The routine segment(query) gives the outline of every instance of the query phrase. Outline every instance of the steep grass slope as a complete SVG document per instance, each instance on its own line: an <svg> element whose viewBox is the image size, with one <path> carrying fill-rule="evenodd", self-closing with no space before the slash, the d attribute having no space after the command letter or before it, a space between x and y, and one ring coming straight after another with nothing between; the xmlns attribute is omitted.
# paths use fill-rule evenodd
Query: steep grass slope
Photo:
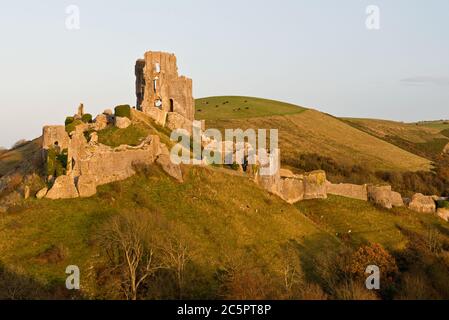
<svg viewBox="0 0 449 320"><path fill-rule="evenodd" d="M25 201L11 213L0 216L0 263L34 278L43 288L63 285L65 277L64 270L67 265L78 265L85 275L96 260L97 245L95 241L102 224L110 218L118 214L139 212L149 215L159 215L178 228L183 229L188 238L188 244L191 249L193 262L197 269L198 277L195 281L203 284L207 289L202 288L197 296L211 297L216 286L215 274L229 259L262 265L275 275L277 271L276 257L284 244L292 241L297 244L305 261L310 261L311 257L322 250L335 248L338 244L337 239L319 228L294 207L267 193L246 178L225 174L211 168L184 168L186 183L178 184L155 166L127 180L101 187L97 195L88 199L60 200L56 201L30 199ZM55 246L62 252L58 259L47 258ZM85 276L81 285L89 289L89 278Z"/></svg>
<svg viewBox="0 0 449 320"><path fill-rule="evenodd" d="M365 201L357 200L331 195L327 200L315 200L299 202L295 206L303 213L320 226L331 233L337 234L341 237L345 237L350 240L353 246L358 246L365 243L379 243L391 250L403 250L407 244L408 239L402 230L407 230L418 233L422 236L427 236L428 230L434 226L439 226L445 235L449 235L449 226L434 215L418 214L404 208L395 208L391 210L380 209Z"/></svg>
<svg viewBox="0 0 449 320"><path fill-rule="evenodd" d="M28 160L33 157L36 152L39 152L41 144L41 139L39 138L32 141L28 142L21 146L17 148L10 150L5 151L0 154L0 177L4 175L18 167L26 160Z"/></svg>
<svg viewBox="0 0 449 320"><path fill-rule="evenodd" d="M213 168L184 167L185 184L179 184L168 177L155 166L151 166L128 180L101 187L97 195L88 199L62 200L55 201L30 199L23 202L10 213L0 216L0 265L14 271L16 277L33 279L33 284L26 282L26 286L33 286L36 292L63 287L66 276L64 272L67 265L79 265L82 275L82 298L102 298L104 293L101 283L95 282L100 250L97 239L103 227L113 217L125 214L143 214L163 222L151 231L157 235L168 224L176 230L181 230L187 242L191 259L186 279L187 295L197 298L216 298L222 283L218 275L228 269L231 263L252 274L263 271L269 279L271 288L282 288L284 267L283 250L288 244L293 245L300 259L305 281L317 282L326 287L324 280L319 277L321 271L315 263L324 257L332 256L344 248L357 248L361 245L379 243L400 258L417 236L421 241L425 251L432 250L436 243L440 243L446 251L449 240L449 225L431 215L415 213L406 209L382 210L366 202L333 196L326 200L307 200L292 206L260 189L245 177L229 175ZM435 257L444 257L445 251L436 256L429 251L430 256L417 262L415 258L407 262L406 268L419 267L421 271L426 271L425 277L439 284L445 290L444 284L448 277L444 272L444 263ZM438 272L429 268L438 262ZM428 237L432 229L436 232L433 238ZM62 297L68 297L66 290L61 290Z"/></svg>
<svg viewBox="0 0 449 320"><path fill-rule="evenodd" d="M197 108L204 110L196 115L199 119L203 119L203 114L207 114L206 123L206 128L217 128L223 130L227 128L239 128L244 129L253 128L278 129L280 146L283 160L296 159L301 154L315 153L320 155L329 157L341 163L352 165L363 164L374 170L398 170L407 171L428 170L432 167L430 161L411 153L360 130L332 116L310 109L295 113L286 113L273 101L260 112L253 110L254 117L247 115L243 117L236 115L240 112L244 112L244 101L250 104L253 98L239 98L243 103L233 106L233 111L237 105L241 110L233 113L217 111L216 103L230 101L230 97L214 97L207 105L208 97L197 101ZM254 104L253 109L263 108ZM272 110L272 114L267 114L266 109Z"/></svg>

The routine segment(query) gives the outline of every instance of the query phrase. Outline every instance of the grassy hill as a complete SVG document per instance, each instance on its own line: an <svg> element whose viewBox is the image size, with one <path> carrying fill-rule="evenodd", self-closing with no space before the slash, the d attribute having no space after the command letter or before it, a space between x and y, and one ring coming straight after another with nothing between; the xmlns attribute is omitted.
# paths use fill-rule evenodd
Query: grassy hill
<svg viewBox="0 0 449 320"><path fill-rule="evenodd" d="M449 129L449 120L436 120L434 121L422 121L415 123L418 125L436 129L442 131L448 129Z"/></svg>
<svg viewBox="0 0 449 320"><path fill-rule="evenodd" d="M39 138L24 144L17 148L9 150L4 151L0 153L0 177L13 170L26 160L28 160L34 156L36 152L39 152L41 144L41 139Z"/></svg>
<svg viewBox="0 0 449 320"><path fill-rule="evenodd" d="M88 270L94 262L99 249L96 240L101 226L113 216L137 213L157 217L164 222L157 227L162 231L169 223L176 229L182 229L192 251L192 259L197 285L192 283L192 296L211 298L217 294L213 290L219 285L214 277L220 268L225 268L229 260L239 264L244 261L249 265L263 265L267 273L277 274L276 255L280 254L283 245L292 242L301 247L300 254L309 262L315 253L338 245L338 239L317 227L294 207L267 193L246 178L225 174L211 168L185 168L186 183L178 184L154 166L138 175L125 181L101 187L97 196L87 199L63 200L56 201L31 199L24 201L10 214L0 216L0 249L1 263L36 279L42 288L62 285L66 276L64 272L65 266L72 264L77 265L83 270ZM54 248L58 248L60 258L51 260L48 256ZM84 277L83 286L90 289L90 279Z"/></svg>
<svg viewBox="0 0 449 320"><path fill-rule="evenodd" d="M282 115L298 114L306 110L305 108L295 105L283 102L265 99L251 97L231 96L218 96L214 97L209 97L196 100L195 105L197 119L206 120L236 119Z"/></svg>
<svg viewBox="0 0 449 320"><path fill-rule="evenodd" d="M385 120L367 119L345 118L345 122L361 130L386 141L396 145L406 150L431 159L441 153L447 143L449 143L449 138L444 131L447 126L443 124L439 124L431 122L419 123L405 123Z"/></svg>
<svg viewBox="0 0 449 320"><path fill-rule="evenodd" d="M334 259L365 245L380 243L396 258L403 274L409 276L408 269L419 268L420 274L431 283L439 280L439 289L425 289L439 297L448 297L444 285L448 279L445 262L432 253L434 242L441 258L449 248L449 225L430 215L414 213L406 209L382 210L366 202L332 196L326 200L307 200L292 206L269 194L244 177L226 174L213 168L183 167L186 183L180 184L168 177L155 166L144 169L130 179L101 187L97 195L88 199L62 200L55 201L31 199L24 201L8 214L0 216L0 279L2 266L8 268L10 275L2 285L12 280L22 288L17 297L47 297L120 298L120 291L108 272L101 273L106 268L100 238L104 229L114 217L138 215L142 224L147 218L154 222L149 229L152 235L180 233L188 246L190 259L185 277L185 297L213 299L218 297L241 298L274 298L289 297L283 286L285 268L297 257L298 285L314 292L303 292L295 298L313 298L329 296L340 299L351 293L354 298L374 298L366 292L353 292L338 282L338 276L334 274L336 283L331 285L323 272L334 267ZM153 285L142 289L143 298L176 298L176 292L170 279L161 274L149 282ZM62 289L66 277L64 270L67 265L78 265L82 271L82 292L72 297ZM422 246L411 261L406 259L416 242ZM407 294L398 287L396 294ZM5 293L0 283L0 296Z"/></svg>
<svg viewBox="0 0 449 320"><path fill-rule="evenodd" d="M289 105L287 109L284 103L272 101L265 105L264 100L240 97L236 98L230 97L215 97L196 100L196 109L202 109L197 114L197 119L206 119L206 128L217 128L222 130L226 128L240 128L244 129L253 128L279 129L279 138L283 161L288 162L295 161L302 154L309 154L314 153L331 158L342 164L353 165L364 164L373 169L386 170L400 170L407 171L428 170L432 167L430 161L384 141L372 135L357 129L341 120L318 111ZM250 109L246 110L244 104L251 105ZM224 102L229 101L229 106Z"/></svg>

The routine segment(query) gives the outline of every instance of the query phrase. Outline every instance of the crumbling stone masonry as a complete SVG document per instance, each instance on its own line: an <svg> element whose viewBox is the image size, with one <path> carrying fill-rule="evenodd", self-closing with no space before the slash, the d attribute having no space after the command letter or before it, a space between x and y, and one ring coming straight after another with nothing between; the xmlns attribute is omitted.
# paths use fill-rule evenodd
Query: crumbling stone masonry
<svg viewBox="0 0 449 320"><path fill-rule="evenodd" d="M69 145L70 138L65 129L65 125L61 125L57 126L45 126L43 129L43 139L42 146L45 151L55 146L59 146L62 149L67 149Z"/></svg>
<svg viewBox="0 0 449 320"><path fill-rule="evenodd" d="M327 181L326 188L328 194L336 195L359 200L368 201L367 185L359 185L343 183L339 184L333 184Z"/></svg>
<svg viewBox="0 0 449 320"><path fill-rule="evenodd" d="M150 51L145 53L144 59L138 59L135 66L136 84L136 93L137 99L136 108L151 116L160 125L169 127L170 129L181 128L191 132L195 111L195 105L192 93L192 80L184 76L179 76L178 73L176 55L168 53Z"/></svg>
<svg viewBox="0 0 449 320"><path fill-rule="evenodd" d="M414 195L413 196L410 203L409 204L409 208L414 211L422 213L435 213L436 211L436 204L434 198L431 196L426 196L420 193L418 193Z"/></svg>
<svg viewBox="0 0 449 320"><path fill-rule="evenodd" d="M106 117L99 115L94 123L82 123L75 127L74 131L68 135L64 126L45 126L43 130L43 140L42 150L44 157L51 148L63 149L67 150L67 162L65 170L66 174L58 176L54 181L49 181L52 185L50 191L46 188L40 190L36 196L40 198L62 199L93 196L97 190L97 186L129 178L135 174L135 164L141 164L148 165L156 162L170 175L182 183L182 174L179 166L167 164L168 150L166 146L160 142L159 135L150 135L137 146L122 145L115 148L98 143L98 136L97 131L114 124L113 117ZM52 180L54 177L47 177Z"/></svg>
<svg viewBox="0 0 449 320"><path fill-rule="evenodd" d="M256 175L256 182L264 189L278 196L288 203L293 204L302 200L311 199L327 199L326 184L326 176L325 172L320 170L298 175L294 174L289 170L285 169L280 169L275 174L270 176ZM279 161L278 168L280 168L280 163ZM280 156L279 157L278 157L280 162Z"/></svg>

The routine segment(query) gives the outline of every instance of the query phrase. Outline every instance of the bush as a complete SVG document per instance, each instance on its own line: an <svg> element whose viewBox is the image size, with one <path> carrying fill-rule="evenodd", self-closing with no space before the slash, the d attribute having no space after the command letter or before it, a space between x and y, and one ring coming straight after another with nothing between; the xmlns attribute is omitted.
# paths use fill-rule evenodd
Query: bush
<svg viewBox="0 0 449 320"><path fill-rule="evenodd" d="M75 118L74 120L74 117L73 117L69 116L71 117L66 117L65 122L65 126L66 126L74 122Z"/></svg>
<svg viewBox="0 0 449 320"><path fill-rule="evenodd" d="M76 126L77 126L83 123L81 120L74 120L74 121L68 124L65 128L67 133L69 134L74 131L75 131Z"/></svg>
<svg viewBox="0 0 449 320"><path fill-rule="evenodd" d="M397 298L400 300L419 300L434 299L438 299L438 294L429 282L428 278L424 272L419 270L415 270L414 272L408 272L404 274L401 280L401 289L399 293Z"/></svg>
<svg viewBox="0 0 449 320"><path fill-rule="evenodd" d="M129 105L122 105L115 107L115 116L118 117L124 117L131 118L131 109Z"/></svg>
<svg viewBox="0 0 449 320"><path fill-rule="evenodd" d="M85 123L91 123L93 122L93 118L91 114L85 114L83 115L81 120Z"/></svg>
<svg viewBox="0 0 449 320"><path fill-rule="evenodd" d="M443 200L438 200L437 203L437 208L449 208L449 201Z"/></svg>
<svg viewBox="0 0 449 320"><path fill-rule="evenodd" d="M47 155L46 168L46 172L47 176L52 176L56 178L57 177L65 174L67 163L68 158L67 149L65 149L60 153L59 154L55 148L50 148L48 151Z"/></svg>
<svg viewBox="0 0 449 320"><path fill-rule="evenodd" d="M365 268L370 265L375 265L379 267L383 274L388 280L392 281L398 272L398 268L394 257L379 244L372 244L370 245L362 246L355 252L352 258L352 262L349 268L349 272L354 275L355 278L366 279Z"/></svg>

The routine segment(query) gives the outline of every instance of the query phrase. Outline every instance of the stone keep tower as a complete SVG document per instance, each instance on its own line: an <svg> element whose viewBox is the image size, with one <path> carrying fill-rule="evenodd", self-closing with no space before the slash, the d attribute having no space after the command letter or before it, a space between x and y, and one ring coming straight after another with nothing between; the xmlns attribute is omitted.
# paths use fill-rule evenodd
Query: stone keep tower
<svg viewBox="0 0 449 320"><path fill-rule="evenodd" d="M154 114L156 108L169 115L174 112L182 116L190 122L194 120L194 99L192 93L192 80L186 77L178 75L178 69L175 55L169 53L149 51L145 53L144 59L138 59L135 66L136 84L136 91L137 101L136 108L141 111L148 114Z"/></svg>

